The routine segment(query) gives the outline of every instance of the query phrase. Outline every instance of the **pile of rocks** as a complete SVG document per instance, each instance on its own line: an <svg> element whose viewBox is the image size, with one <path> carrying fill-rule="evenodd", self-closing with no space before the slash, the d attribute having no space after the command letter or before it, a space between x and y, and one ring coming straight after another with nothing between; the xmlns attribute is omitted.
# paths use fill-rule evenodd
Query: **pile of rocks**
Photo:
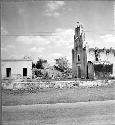
<svg viewBox="0 0 115 125"><path fill-rule="evenodd" d="M91 87L89 88L93 87L106 86L110 85L115 84L115 80L97 80L93 81L87 81L79 82L79 86L82 87Z"/></svg>
<svg viewBox="0 0 115 125"><path fill-rule="evenodd" d="M11 83L7 81L7 82L4 83L3 81L2 85L3 89L7 89L20 90L20 89L27 90L34 90L39 89L54 88L74 88L78 87L85 88L97 87L102 86L106 86L110 85L115 84L115 80L111 80L105 81L107 80L102 80L86 81L87 80L83 81L79 80L75 81L76 80L72 81L40 81L34 82L20 81L18 80L16 81L17 80L11 82Z"/></svg>

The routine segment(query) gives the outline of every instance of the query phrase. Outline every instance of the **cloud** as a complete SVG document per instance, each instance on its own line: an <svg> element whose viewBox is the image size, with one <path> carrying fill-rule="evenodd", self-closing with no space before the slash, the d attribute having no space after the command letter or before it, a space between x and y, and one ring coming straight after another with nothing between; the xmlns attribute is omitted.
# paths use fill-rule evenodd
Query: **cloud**
<svg viewBox="0 0 115 125"><path fill-rule="evenodd" d="M61 14L58 12L54 12L53 16L54 14L54 17L57 17Z"/></svg>
<svg viewBox="0 0 115 125"><path fill-rule="evenodd" d="M12 49L16 47L13 45L7 45L6 48L11 48Z"/></svg>
<svg viewBox="0 0 115 125"><path fill-rule="evenodd" d="M50 54L50 57L54 58L58 58L63 56L63 54L59 53L54 53Z"/></svg>
<svg viewBox="0 0 115 125"><path fill-rule="evenodd" d="M16 55L12 54L12 56L11 54L9 58L12 59L19 59L20 57Z"/></svg>
<svg viewBox="0 0 115 125"><path fill-rule="evenodd" d="M8 32L2 25L1 27L1 35L7 35L8 33Z"/></svg>
<svg viewBox="0 0 115 125"><path fill-rule="evenodd" d="M57 17L61 14L58 12L52 12L54 13L47 12L46 15L48 16L52 16Z"/></svg>
<svg viewBox="0 0 115 125"><path fill-rule="evenodd" d="M52 59L52 60L59 57L66 56L71 56L71 49L73 48L74 40L74 30L72 29L66 29L58 28L54 31L56 32L51 33L51 36L43 37L45 36L19 36L16 38L16 42L17 40L22 46L26 46L27 50L27 53L34 57L34 58L40 56L44 57L49 60Z"/></svg>
<svg viewBox="0 0 115 125"><path fill-rule="evenodd" d="M8 49L12 49L16 47L13 45L9 45L11 44L4 46L6 47L1 47L1 51L3 52L7 52L11 50Z"/></svg>
<svg viewBox="0 0 115 125"><path fill-rule="evenodd" d="M20 57L20 55L18 55L12 54L12 50L14 50L15 46L10 44L5 45L7 46L1 47L1 57L5 59L5 58L10 59L11 58ZM14 55L15 55L15 56L14 57Z"/></svg>
<svg viewBox="0 0 115 125"><path fill-rule="evenodd" d="M115 42L115 35L110 34L106 34L106 35L99 37L108 43L110 43L113 42L111 43Z"/></svg>
<svg viewBox="0 0 115 125"><path fill-rule="evenodd" d="M18 12L20 15L24 13L26 11L22 8L20 8L19 7Z"/></svg>
<svg viewBox="0 0 115 125"><path fill-rule="evenodd" d="M52 43L56 46L62 46L66 47L71 48L73 44L73 40L75 40L73 38L74 34L74 30L70 29L59 29L61 28L56 29L56 32L51 35L55 35L50 37L50 41L52 41Z"/></svg>
<svg viewBox="0 0 115 125"><path fill-rule="evenodd" d="M6 48L2 47L1 50L1 52L6 52L8 50Z"/></svg>
<svg viewBox="0 0 115 125"><path fill-rule="evenodd" d="M115 48L115 35L109 34L105 34L107 35L100 36L99 40L97 41L95 41L91 40L93 41L88 41L89 48L90 47L94 47L92 48L96 47L101 48L107 47L105 48L111 48L111 46L114 50Z"/></svg>
<svg viewBox="0 0 115 125"><path fill-rule="evenodd" d="M101 36L100 39L101 37L100 46L108 48L112 48L111 47L115 49L115 35L109 34L108 34Z"/></svg>
<svg viewBox="0 0 115 125"><path fill-rule="evenodd" d="M37 52L38 53L39 52L40 53L45 49L43 48L32 47L29 51L32 52Z"/></svg>
<svg viewBox="0 0 115 125"><path fill-rule="evenodd" d="M55 59L61 57L63 57L63 54L61 53L53 53L51 54L50 54L46 57L45 57L47 60L49 64L53 66L55 63Z"/></svg>
<svg viewBox="0 0 115 125"><path fill-rule="evenodd" d="M55 64L55 60L56 58L65 57L67 58L70 68L72 64L72 56L66 56L61 53L56 52L58 53L53 53L51 54L47 57L46 58L49 64L53 66Z"/></svg>
<svg viewBox="0 0 115 125"><path fill-rule="evenodd" d="M34 44L32 45L46 45L50 43L51 42L46 39L46 38L39 36L18 36L16 40L16 41L20 42L24 44L30 45Z"/></svg>
<svg viewBox="0 0 115 125"><path fill-rule="evenodd" d="M115 29L115 1L113 5L114 11L114 31Z"/></svg>
<svg viewBox="0 0 115 125"><path fill-rule="evenodd" d="M47 6L51 11L57 10L58 9L64 5L64 1L48 1Z"/></svg>
<svg viewBox="0 0 115 125"><path fill-rule="evenodd" d="M65 29L57 28L55 32L51 34L51 36L44 37L40 36L18 36L16 40L17 41L23 44L30 45L32 45L43 46L41 45L46 46L46 44L48 48L50 46L51 49L54 45L56 48L56 46L58 47L63 46L68 48L72 48L73 44L73 40L74 40L73 38L74 34L74 30L70 29Z"/></svg>
<svg viewBox="0 0 115 125"><path fill-rule="evenodd" d="M47 2L45 13L47 16L52 16L57 17L61 14L58 12L57 12L61 7L65 5L65 2L63 1L48 1L48 4Z"/></svg>

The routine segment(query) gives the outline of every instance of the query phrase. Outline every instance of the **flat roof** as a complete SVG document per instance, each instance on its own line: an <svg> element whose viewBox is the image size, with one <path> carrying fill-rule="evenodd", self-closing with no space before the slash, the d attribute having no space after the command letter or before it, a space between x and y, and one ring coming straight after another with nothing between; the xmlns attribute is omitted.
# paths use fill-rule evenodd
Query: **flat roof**
<svg viewBox="0 0 115 125"><path fill-rule="evenodd" d="M95 64L99 65L97 64L103 64L107 65L107 64L111 65L112 63L109 61L93 61L93 64L97 65Z"/></svg>
<svg viewBox="0 0 115 125"><path fill-rule="evenodd" d="M10 61L33 61L30 59L2 59L1 61L5 62Z"/></svg>

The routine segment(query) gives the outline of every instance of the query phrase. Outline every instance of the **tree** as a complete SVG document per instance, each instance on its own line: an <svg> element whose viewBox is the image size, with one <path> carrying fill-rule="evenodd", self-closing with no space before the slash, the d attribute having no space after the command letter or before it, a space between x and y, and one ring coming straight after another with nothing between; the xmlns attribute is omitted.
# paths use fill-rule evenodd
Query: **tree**
<svg viewBox="0 0 115 125"><path fill-rule="evenodd" d="M46 71L43 75L44 80L45 79L48 79L49 77L48 71L47 73Z"/></svg>
<svg viewBox="0 0 115 125"><path fill-rule="evenodd" d="M36 69L35 67L34 72L35 76L39 77L43 76L43 75L40 69Z"/></svg>
<svg viewBox="0 0 115 125"><path fill-rule="evenodd" d="M32 69L36 67L36 64L32 62Z"/></svg>
<svg viewBox="0 0 115 125"><path fill-rule="evenodd" d="M48 62L46 61L48 60L38 58L38 60L36 64L36 68L39 69L44 69L44 68L43 64Z"/></svg>
<svg viewBox="0 0 115 125"><path fill-rule="evenodd" d="M107 79L110 75L111 73L112 75L113 64L103 64L105 63L102 64L94 65L94 69L96 74L99 78L103 78Z"/></svg>
<svg viewBox="0 0 115 125"><path fill-rule="evenodd" d="M95 61L99 61L99 49L97 48L96 47L94 53L95 51Z"/></svg>
<svg viewBox="0 0 115 125"><path fill-rule="evenodd" d="M69 69L69 63L66 57L60 57L62 58L55 59L56 63L54 66L54 68L57 68L55 69L62 71L60 72L65 72L66 73Z"/></svg>

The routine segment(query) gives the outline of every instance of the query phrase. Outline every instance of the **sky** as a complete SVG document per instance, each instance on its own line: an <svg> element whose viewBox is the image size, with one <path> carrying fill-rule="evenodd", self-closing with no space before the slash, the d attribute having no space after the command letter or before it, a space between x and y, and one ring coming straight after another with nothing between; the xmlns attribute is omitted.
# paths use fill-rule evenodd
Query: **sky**
<svg viewBox="0 0 115 125"><path fill-rule="evenodd" d="M38 57L46 59L50 62L53 62L55 58L62 57L66 56L71 63L72 54L72 50L74 43L74 30L78 22L83 25L85 34L85 44L87 41L88 47L111 48L115 49L115 11L115 5L114 1L57 1L28 1L30 2L24 1L26 2L2 2L1 11L1 55L3 59L13 59L22 58L25 56L29 56L36 61Z"/></svg>

